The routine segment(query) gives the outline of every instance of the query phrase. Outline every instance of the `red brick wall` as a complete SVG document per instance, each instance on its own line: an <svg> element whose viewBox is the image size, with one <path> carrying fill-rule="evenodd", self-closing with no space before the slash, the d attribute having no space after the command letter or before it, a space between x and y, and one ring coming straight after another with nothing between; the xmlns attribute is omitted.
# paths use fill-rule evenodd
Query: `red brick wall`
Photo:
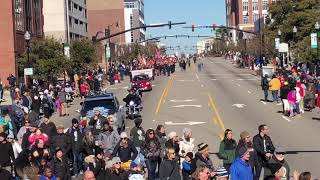
<svg viewBox="0 0 320 180"><path fill-rule="evenodd" d="M104 31L108 26L116 22L119 22L119 27L117 27L114 24L111 28L111 34L113 34L120 31L124 31L125 27L124 26L124 9L107 9L105 10L88 10L88 32L90 37L96 34L96 32L101 31L105 32ZM111 42L116 43L125 43L125 35L123 34L118 36L111 38ZM99 34L98 38L99 37L104 37L104 34Z"/></svg>
<svg viewBox="0 0 320 180"><path fill-rule="evenodd" d="M4 28L0 28L0 77L3 83L7 84L8 83L6 79L10 73L15 74L15 70L14 43L14 36L13 15L13 8L12 1L11 0L1 1L0 12L0 27L6 27Z"/></svg>

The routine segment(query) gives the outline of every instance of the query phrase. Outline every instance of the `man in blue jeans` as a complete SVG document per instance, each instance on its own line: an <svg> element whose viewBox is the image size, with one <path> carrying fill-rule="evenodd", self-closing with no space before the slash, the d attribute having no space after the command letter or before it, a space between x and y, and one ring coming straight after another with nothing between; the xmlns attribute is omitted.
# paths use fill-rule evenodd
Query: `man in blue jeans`
<svg viewBox="0 0 320 180"><path fill-rule="evenodd" d="M83 166L83 159L81 151L83 143L83 138L84 136L83 131L81 127L79 127L79 123L77 119L73 118L75 119L72 119L72 127L69 128L67 132L67 133L71 139L71 147L72 157L73 163L72 161L73 167L73 177L75 177L79 175L77 174L81 174Z"/></svg>

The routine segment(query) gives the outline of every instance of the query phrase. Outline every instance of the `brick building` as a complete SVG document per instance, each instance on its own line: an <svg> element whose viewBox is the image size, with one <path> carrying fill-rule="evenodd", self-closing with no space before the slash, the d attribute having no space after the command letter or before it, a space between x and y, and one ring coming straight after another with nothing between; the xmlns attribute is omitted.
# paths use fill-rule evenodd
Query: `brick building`
<svg viewBox="0 0 320 180"><path fill-rule="evenodd" d="M3 83L7 84L6 79L10 73L17 75L16 58L20 56L26 52L26 42L24 38L25 31L29 31L31 35L31 39L42 38L43 36L43 13L42 15L43 0L7 0L2 2L0 8L0 27L5 27L0 29L0 70L0 78L2 79Z"/></svg>
<svg viewBox="0 0 320 180"><path fill-rule="evenodd" d="M268 13L268 7L271 3L277 1L275 0L226 0L226 22L228 27L233 27L246 30L258 32L262 29L264 25L265 19ZM238 34L235 30L231 30L230 32L229 30L229 37L231 37L234 42L236 42L238 38Z"/></svg>
<svg viewBox="0 0 320 180"><path fill-rule="evenodd" d="M97 37L100 38L105 36L105 31L109 26L111 34L125 30L124 13L124 0L87 0L88 23L89 21L88 28L88 32L89 38L96 35L98 31L99 32ZM101 43L101 47L98 52L98 56L101 58L99 62L101 66L105 67L107 60L106 55L105 57L106 52L106 48L109 43L109 40L104 40L99 43ZM125 44L125 35L124 34L110 38L110 42L111 56L115 55L116 44Z"/></svg>

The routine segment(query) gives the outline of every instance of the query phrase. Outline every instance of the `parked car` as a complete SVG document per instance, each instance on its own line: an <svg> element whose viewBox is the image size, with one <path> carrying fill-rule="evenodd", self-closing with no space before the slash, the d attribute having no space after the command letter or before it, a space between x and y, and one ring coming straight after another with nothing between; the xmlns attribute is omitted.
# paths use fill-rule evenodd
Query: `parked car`
<svg viewBox="0 0 320 180"><path fill-rule="evenodd" d="M148 75L144 74L140 74L135 76L134 76L132 80L132 86L136 86L137 87L142 91L150 91L152 90L152 86L151 81Z"/></svg>

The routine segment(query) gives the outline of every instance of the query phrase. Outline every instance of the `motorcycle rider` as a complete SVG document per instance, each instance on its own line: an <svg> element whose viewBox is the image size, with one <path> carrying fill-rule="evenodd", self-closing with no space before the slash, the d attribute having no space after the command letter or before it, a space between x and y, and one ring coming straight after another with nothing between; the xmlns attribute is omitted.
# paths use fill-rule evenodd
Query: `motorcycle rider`
<svg viewBox="0 0 320 180"><path fill-rule="evenodd" d="M133 88L129 89L129 94L122 100L127 104L125 105L129 105L130 101L133 101L135 104L140 105L141 103L141 98L137 95L135 94Z"/></svg>

